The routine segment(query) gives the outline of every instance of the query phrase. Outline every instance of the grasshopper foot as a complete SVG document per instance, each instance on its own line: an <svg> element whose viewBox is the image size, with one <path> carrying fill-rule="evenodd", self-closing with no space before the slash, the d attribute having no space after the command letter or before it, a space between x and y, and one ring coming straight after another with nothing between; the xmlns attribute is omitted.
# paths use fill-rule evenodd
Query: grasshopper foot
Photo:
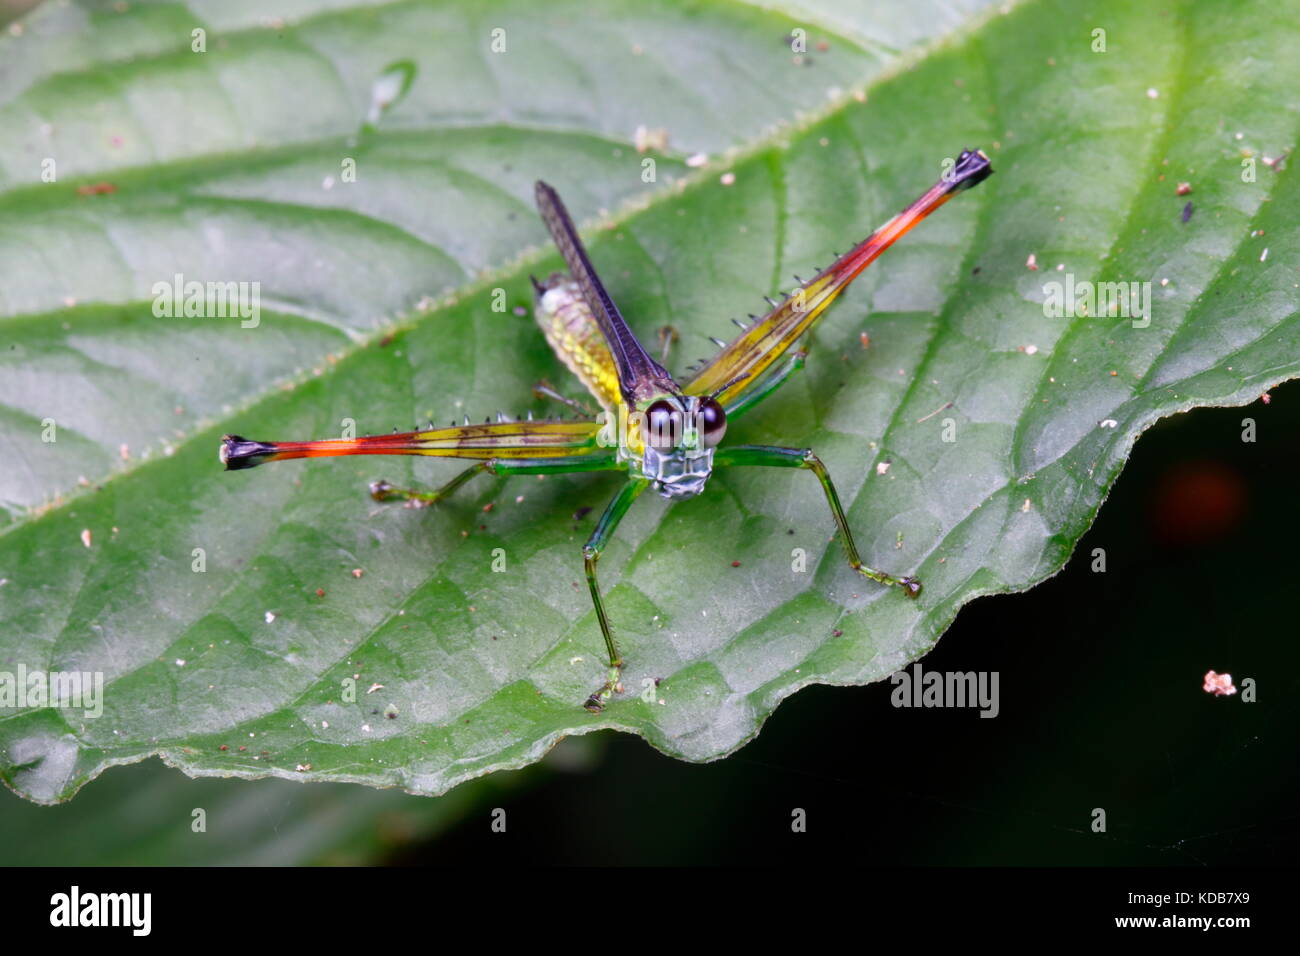
<svg viewBox="0 0 1300 956"><path fill-rule="evenodd" d="M600 690L590 695L583 705L585 709L594 714L598 714L602 712L605 706L614 693L620 693L624 690L621 681L621 661L610 668L609 677Z"/></svg>

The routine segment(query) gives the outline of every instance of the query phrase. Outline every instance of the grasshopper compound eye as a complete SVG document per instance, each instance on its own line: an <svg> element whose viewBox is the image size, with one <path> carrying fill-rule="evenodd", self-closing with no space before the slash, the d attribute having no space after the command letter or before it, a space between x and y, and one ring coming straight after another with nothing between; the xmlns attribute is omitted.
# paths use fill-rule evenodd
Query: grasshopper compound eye
<svg viewBox="0 0 1300 956"><path fill-rule="evenodd" d="M646 410L647 443L657 451L670 451L680 443L683 433L683 416L681 410L672 402L660 399L651 404Z"/></svg>
<svg viewBox="0 0 1300 956"><path fill-rule="evenodd" d="M725 412L721 404L710 396L701 402L699 414L700 429L704 445L711 448L719 444L725 434L727 425Z"/></svg>

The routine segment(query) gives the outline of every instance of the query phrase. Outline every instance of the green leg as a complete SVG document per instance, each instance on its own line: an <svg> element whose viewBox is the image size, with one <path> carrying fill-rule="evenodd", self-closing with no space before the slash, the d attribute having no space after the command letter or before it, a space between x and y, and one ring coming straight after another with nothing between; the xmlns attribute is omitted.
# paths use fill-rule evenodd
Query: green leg
<svg viewBox="0 0 1300 956"><path fill-rule="evenodd" d="M777 370L768 374L759 384L755 390L730 407L725 409L728 421L733 420L741 414L756 405L786 382L791 375L803 368L808 354L808 347L799 347L790 357L784 366Z"/></svg>
<svg viewBox="0 0 1300 956"><path fill-rule="evenodd" d="M864 565L860 559L833 483L823 463L811 450L768 446L738 446L717 450L714 461L715 466L749 466L758 465L802 468L812 471L821 483L850 565L861 574L884 585L902 587L908 596L914 598L920 594L922 586L919 580L911 577L895 577Z"/></svg>
<svg viewBox="0 0 1300 956"><path fill-rule="evenodd" d="M586 709L594 713L600 713L619 685L621 674L622 660L613 638L607 615L597 582L596 567L599 557L612 533L632 503L649 484L644 480L629 480L609 504L583 549L586 574L597 617L606 645L609 658L609 671L608 678L602 688L588 698L584 705Z"/></svg>
<svg viewBox="0 0 1300 956"><path fill-rule="evenodd" d="M369 487L370 496L377 501L404 500L414 502L422 506L432 504L448 496L477 475L489 470L490 462L484 461L471 466L434 491L421 491L414 489L398 488L383 480L372 482Z"/></svg>
<svg viewBox="0 0 1300 956"><path fill-rule="evenodd" d="M486 472L496 475L568 473L616 469L622 467L612 454L584 455L547 458L506 460L490 459L474 464L434 491L397 488L382 480L370 483L370 494L376 501L407 500L426 505L435 503L448 496L477 475Z"/></svg>

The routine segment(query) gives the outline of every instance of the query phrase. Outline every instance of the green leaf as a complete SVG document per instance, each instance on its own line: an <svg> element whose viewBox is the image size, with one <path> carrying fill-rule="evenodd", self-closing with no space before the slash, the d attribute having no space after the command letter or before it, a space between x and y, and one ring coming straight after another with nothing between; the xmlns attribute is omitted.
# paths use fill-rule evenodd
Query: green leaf
<svg viewBox="0 0 1300 956"><path fill-rule="evenodd" d="M29 705L0 713L0 777L36 802L62 801L106 767L156 754L193 775L279 776L441 792L470 777L534 761L562 736L614 726L688 760L716 759L745 743L781 700L806 684L876 681L923 654L973 596L1024 589L1059 570L1099 507L1139 433L1159 417L1200 404L1242 404L1300 371L1295 262L1300 194L1280 155L1295 145L1300 74L1289 17L1262 3L1031 2L954 19L950 4L899 3L860 21L830 5L617 3L594 17L584 4L297 3L49 4L0 39L0 443L0 669L102 672L104 714ZM505 411L555 412L529 395L542 377L576 393L531 320L528 276L559 267L529 202L533 179L547 178L591 228L592 254L614 297L646 340L666 321L682 331L678 371L742 315L872 229L937 178L943 160L967 145L988 150L997 175L945 207L866 272L819 326L808 369L730 431L728 441L810 445L828 462L866 562L925 580L918 603L864 581L846 568L815 479L768 468L719 472L697 500L639 500L601 561L601 579L626 661L627 692L596 718L578 706L603 677L602 646L582 576L580 548L617 481L608 475L479 480L436 509L377 506L363 491L372 478L432 485L457 469L431 460L341 459L222 473L214 454L223 431L270 439L335 436L350 418L361 432ZM259 320L155 317L155 284L186 280L261 282ZM1149 326L1123 316L1046 316L1046 282L1151 282ZM634 150L636 127L668 135L659 153ZM806 29L806 54L794 56L785 36Z"/></svg>

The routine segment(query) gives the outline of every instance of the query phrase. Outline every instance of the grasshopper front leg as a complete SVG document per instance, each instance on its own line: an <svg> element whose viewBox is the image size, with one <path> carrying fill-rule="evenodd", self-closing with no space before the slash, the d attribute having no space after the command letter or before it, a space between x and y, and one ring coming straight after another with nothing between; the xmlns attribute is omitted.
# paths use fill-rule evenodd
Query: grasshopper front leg
<svg viewBox="0 0 1300 956"><path fill-rule="evenodd" d="M623 661L615 643L597 581L596 568L599 557L616 527L632 503L648 486L649 482L643 479L634 479L625 484L606 509L583 549L586 576L602 635L606 644L609 660L608 679L598 691L589 696L584 705L591 713L600 713L612 695L619 687Z"/></svg>

